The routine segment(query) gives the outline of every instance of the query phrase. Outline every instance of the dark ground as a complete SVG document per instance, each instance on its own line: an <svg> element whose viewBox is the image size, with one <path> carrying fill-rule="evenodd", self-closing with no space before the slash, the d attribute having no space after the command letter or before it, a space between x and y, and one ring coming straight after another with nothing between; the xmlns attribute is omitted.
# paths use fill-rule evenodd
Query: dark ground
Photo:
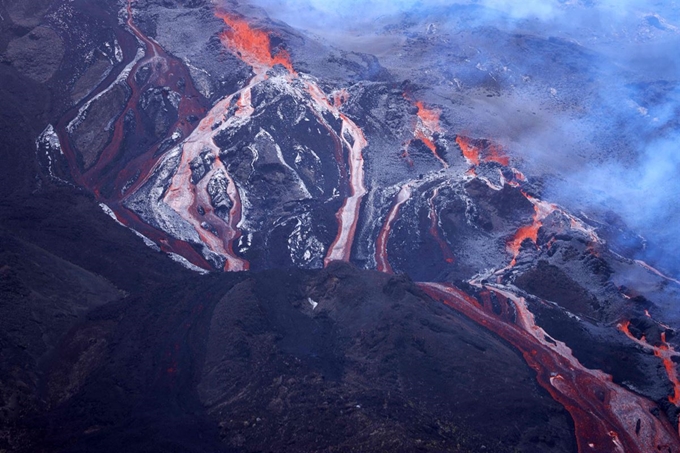
<svg viewBox="0 0 680 453"><path fill-rule="evenodd" d="M40 84L6 58L0 62L0 296L0 452L113 451L148 452L263 451L343 451L575 452L573 425L570 415L537 384L534 374L514 348L461 315L429 298L406 276L393 277L341 264L317 271L278 269L254 273L197 275L144 245L132 232L113 222L86 191L50 179L37 163L34 139L64 111L63 67L48 81ZM577 356L588 366L600 368L653 394L663 376L646 384L645 380L660 369L653 357L628 359L645 352L622 350L612 357L610 344L593 348L589 332L546 307L536 314L548 331L573 345ZM544 261L517 280L521 288L571 309L600 317L593 296L551 264ZM14 13L22 24L0 27L0 50L4 53L10 41L28 35L45 9L38 4ZM92 33L112 34L114 21ZM491 206L502 210L508 200L490 200ZM663 387L656 398L665 400L669 389ZM9 17L5 6L0 5L0 14Z"/></svg>
<svg viewBox="0 0 680 453"><path fill-rule="evenodd" d="M420 292L406 277L391 277L342 265L315 272L282 270L253 274L196 275L142 244L141 240L106 216L88 193L51 181L36 166L33 138L44 128L51 106L50 88L29 82L10 66L0 65L3 83L0 89L3 112L0 121L2 165L0 169L0 298L1 324L0 451L119 451L122 445L128 451L481 451L574 451L571 417L536 384L533 373L511 347ZM321 304L312 311L308 296Z"/></svg>

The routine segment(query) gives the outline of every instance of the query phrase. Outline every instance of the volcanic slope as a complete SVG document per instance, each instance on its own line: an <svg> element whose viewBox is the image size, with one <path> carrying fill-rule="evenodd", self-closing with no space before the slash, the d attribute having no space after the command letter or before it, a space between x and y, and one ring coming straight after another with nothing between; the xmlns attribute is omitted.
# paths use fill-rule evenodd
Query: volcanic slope
<svg viewBox="0 0 680 453"><path fill-rule="evenodd" d="M29 81L29 94L20 88L29 77L19 66L2 67L8 83L1 88L9 110L24 128L3 117L8 170L2 206L6 263L1 265L8 326L19 326L20 335L7 335L6 406L8 449L82 451L116 449L121 436L133 452L151 448L258 451L273 445L285 450L356 450L507 451L649 451L678 450L678 378L675 364L678 282L641 262L614 253L603 238L608 228L542 199L541 179L522 174L510 150L457 131L449 109L430 98L425 87L399 81L368 55L335 53L283 25L214 8L199 1L72 5L57 1L43 23L62 32L66 63L46 81ZM194 23L198 39L179 39L167 30L168 18ZM389 274L402 271L425 284L355 268L338 260ZM263 273L199 276L209 270L267 270ZM321 49L322 63L312 58L309 48ZM197 273L181 269L167 255Z"/></svg>

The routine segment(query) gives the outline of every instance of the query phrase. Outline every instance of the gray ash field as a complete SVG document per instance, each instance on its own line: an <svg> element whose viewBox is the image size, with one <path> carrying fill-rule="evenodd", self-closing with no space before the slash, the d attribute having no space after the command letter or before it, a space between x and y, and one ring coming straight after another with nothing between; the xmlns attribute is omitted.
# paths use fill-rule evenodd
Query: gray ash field
<svg viewBox="0 0 680 453"><path fill-rule="evenodd" d="M481 2L453 4L438 1L332 5L318 0L279 3L194 0L43 0L0 6L1 150L0 195L0 452L171 451L216 452L309 451L554 452L680 452L680 318L678 105L680 16L677 6L652 2Z"/></svg>

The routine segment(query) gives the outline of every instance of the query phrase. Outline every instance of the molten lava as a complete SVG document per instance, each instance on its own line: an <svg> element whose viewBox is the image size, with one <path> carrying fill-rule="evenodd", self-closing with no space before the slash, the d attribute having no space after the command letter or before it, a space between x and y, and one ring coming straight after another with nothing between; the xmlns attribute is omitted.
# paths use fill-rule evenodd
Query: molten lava
<svg viewBox="0 0 680 453"><path fill-rule="evenodd" d="M221 18L229 28L221 36L222 41L228 48L239 56L242 60L255 68L262 67L270 68L278 64L283 66L291 73L295 73L288 52L284 49L278 49L274 56L272 51L270 35L265 31L253 28L244 20L235 16L222 12L217 12L217 17Z"/></svg>
<svg viewBox="0 0 680 453"><path fill-rule="evenodd" d="M426 108L422 101L417 101L416 105L418 109L417 116L418 119L414 133L415 138L422 141L432 152L436 159L439 160L444 168L448 168L448 164L444 161L438 153L436 145L434 142L435 139L434 134L441 132L440 121L440 113L438 110Z"/></svg>
<svg viewBox="0 0 680 453"><path fill-rule="evenodd" d="M639 338L634 336L630 330L630 321L625 321L618 325L619 329L629 338L645 349L652 351L657 358L661 359L669 380L673 385L674 390L672 395L668 397L669 402L676 406L680 406L680 379L673 357L680 357L680 353L677 353L666 341L666 332L661 332L661 343L657 346L649 343L643 335Z"/></svg>
<svg viewBox="0 0 680 453"><path fill-rule="evenodd" d="M513 257L510 265L511 267L515 265L523 242L528 238L537 245L539 231L542 226L542 222L549 214L558 209L555 205L541 201L523 192L522 193L527 199L534 204L534 210L535 212L530 225L526 225L519 228L511 240L507 244L507 248Z"/></svg>
<svg viewBox="0 0 680 453"><path fill-rule="evenodd" d="M612 377L601 371L586 368L574 357L572 351L563 343L552 338L537 324L524 299L503 288L490 285L481 286L483 304L453 286L436 283L419 283L420 287L432 298L445 304L506 340L520 351L528 365L536 371L539 384L573 416L579 453L592 452L647 453L654 451L680 451L680 440L668 422L653 415L652 410L657 407L651 402L613 383ZM492 294L502 306L500 315L496 314L490 301Z"/></svg>
<svg viewBox="0 0 680 453"><path fill-rule="evenodd" d="M677 406L680 405L680 382L675 364L671 357L675 355L673 350L666 342L666 333L662 331L661 336L662 343L654 352L655 356L661 359L665 367L669 379L673 385L674 389L673 395L669 397L669 402Z"/></svg>
<svg viewBox="0 0 680 453"><path fill-rule="evenodd" d="M424 127L430 131L435 132L440 132L440 127L439 123L440 119L440 113L438 110L430 109L426 108L422 101L417 101L416 106L418 107L418 111L417 116L421 121Z"/></svg>
<svg viewBox="0 0 680 453"><path fill-rule="evenodd" d="M538 232L542 225L542 223L539 219L539 210L537 206L534 206L535 212L533 219L532 224L520 227L515 234L511 241L508 242L507 247L509 251L513 256L511 266L515 266L517 257L520 251L521 245L526 239L530 239L533 242L537 244Z"/></svg>
<svg viewBox="0 0 680 453"><path fill-rule="evenodd" d="M392 226L398 215L399 210L402 205L410 199L412 191L411 184L413 183L410 181L404 184L397 195L396 200L389 212L384 224L380 232L376 241L376 250L375 257L377 265L378 272L393 273L392 268L388 260L387 253L387 244Z"/></svg>
<svg viewBox="0 0 680 453"><path fill-rule="evenodd" d="M456 142L460 147L464 157L473 165L476 166L480 164L479 149L472 145L470 139L462 136L456 136Z"/></svg>
<svg viewBox="0 0 680 453"><path fill-rule="evenodd" d="M501 148L497 145L490 145L486 150L486 154L484 158L485 161L491 161L496 162L504 166L509 166L510 161L508 156L503 153Z"/></svg>
<svg viewBox="0 0 680 453"><path fill-rule="evenodd" d="M458 135L456 141L464 156L472 165L477 166L482 162L495 162L505 166L509 166L510 160L508 156L504 154L502 148L498 145L492 144L482 147L477 146L471 138ZM523 180L523 175L518 172L521 176L520 180Z"/></svg>

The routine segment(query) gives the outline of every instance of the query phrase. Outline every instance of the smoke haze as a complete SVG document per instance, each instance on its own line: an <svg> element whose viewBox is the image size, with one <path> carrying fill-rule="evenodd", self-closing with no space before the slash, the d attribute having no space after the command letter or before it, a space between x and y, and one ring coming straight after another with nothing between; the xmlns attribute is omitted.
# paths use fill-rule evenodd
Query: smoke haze
<svg viewBox="0 0 680 453"><path fill-rule="evenodd" d="M449 114L447 123L453 132L471 131L501 143L531 176L545 176L545 197L594 216L612 210L630 229L646 238L648 244L636 250L637 258L650 259L675 276L680 276L680 239L680 53L680 3L636 0L559 0L542 1L484 0L453 3L441 0L381 0L368 3L356 0L333 2L321 0L252 0L253 5L264 8L268 15L345 50L382 49L379 61L399 78L403 64L429 76L414 81L440 99L449 98L459 114ZM491 78L498 83L496 97L481 100L473 93ZM433 52L421 51L409 41L421 36L432 41Z"/></svg>

